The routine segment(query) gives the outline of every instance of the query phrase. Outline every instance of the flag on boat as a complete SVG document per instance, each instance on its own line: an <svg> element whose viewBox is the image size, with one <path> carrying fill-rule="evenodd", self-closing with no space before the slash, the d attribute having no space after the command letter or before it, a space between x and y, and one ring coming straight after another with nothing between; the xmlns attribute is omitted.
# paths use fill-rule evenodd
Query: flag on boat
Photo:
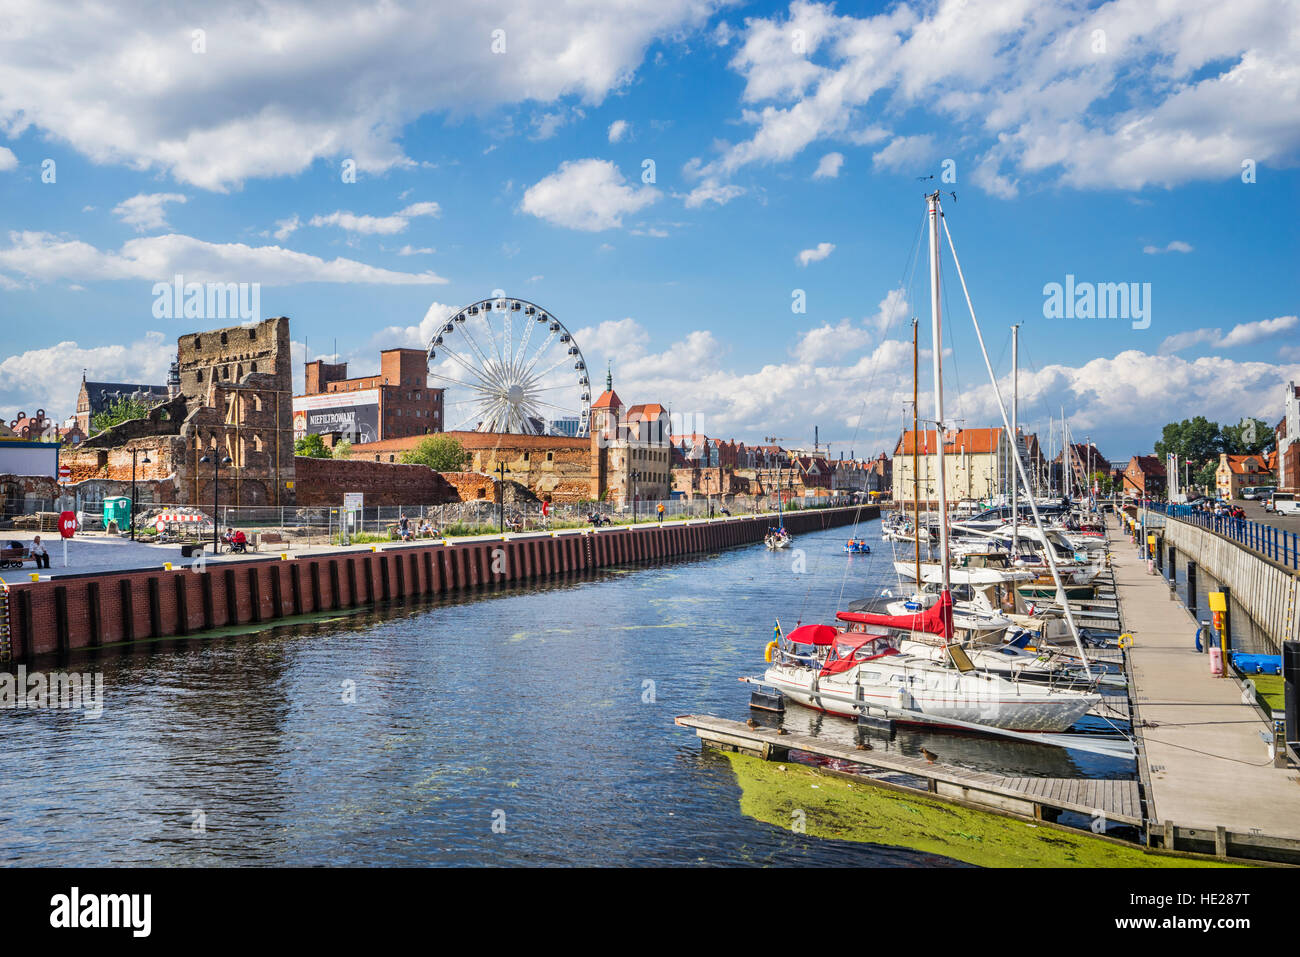
<svg viewBox="0 0 1300 957"><path fill-rule="evenodd" d="M782 634L779 623L779 618L774 621L774 639L781 640Z"/></svg>

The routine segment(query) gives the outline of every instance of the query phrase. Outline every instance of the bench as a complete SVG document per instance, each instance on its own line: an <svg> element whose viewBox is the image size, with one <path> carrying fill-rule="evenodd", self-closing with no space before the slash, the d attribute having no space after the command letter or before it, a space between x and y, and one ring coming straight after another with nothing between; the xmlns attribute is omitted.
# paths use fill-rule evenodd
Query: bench
<svg viewBox="0 0 1300 957"><path fill-rule="evenodd" d="M256 534L254 548L259 551L265 546L270 547L281 548L286 550L291 547L289 542L282 534L274 532L264 532Z"/></svg>
<svg viewBox="0 0 1300 957"><path fill-rule="evenodd" d="M21 568L24 562L31 561L37 565L37 557L30 554L26 547L14 548L7 547L0 550L0 567L7 568Z"/></svg>

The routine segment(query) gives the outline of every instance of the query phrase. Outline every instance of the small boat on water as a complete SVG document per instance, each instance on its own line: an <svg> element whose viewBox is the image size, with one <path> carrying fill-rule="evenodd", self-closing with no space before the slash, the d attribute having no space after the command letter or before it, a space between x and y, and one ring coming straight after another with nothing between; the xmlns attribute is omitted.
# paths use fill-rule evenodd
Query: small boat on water
<svg viewBox="0 0 1300 957"><path fill-rule="evenodd" d="M852 554L871 554L871 548L865 540L859 539L849 539L844 546L844 552Z"/></svg>
<svg viewBox="0 0 1300 957"><path fill-rule="evenodd" d="M767 548L773 550L788 548L792 542L792 536L783 526L776 528L770 528L765 536L764 541Z"/></svg>

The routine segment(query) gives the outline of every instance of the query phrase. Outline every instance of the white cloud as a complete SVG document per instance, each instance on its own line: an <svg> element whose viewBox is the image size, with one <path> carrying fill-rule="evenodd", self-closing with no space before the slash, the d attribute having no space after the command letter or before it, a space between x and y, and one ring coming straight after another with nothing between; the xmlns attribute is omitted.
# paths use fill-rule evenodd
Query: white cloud
<svg viewBox="0 0 1300 957"><path fill-rule="evenodd" d="M607 134L609 142L614 143L620 142L626 136L629 126L626 120L620 119L613 122L609 125Z"/></svg>
<svg viewBox="0 0 1300 957"><path fill-rule="evenodd" d="M731 66L745 81L741 121L753 128L747 140L720 144L717 157L698 172L724 181L745 165L787 161L821 140L856 137L864 127L880 138L872 119L915 109L956 126L965 150L984 154L970 181L997 197L1017 196L1020 178L1031 174L1079 188L1170 186L1197 180L1231 181L1240 177L1243 161L1292 167L1300 155L1300 31L1278 27L1295 21L1290 0L1246 0L1227 6L1216 0L1184 0L1176 5L1120 0L1099 4L1043 4L1028 0L940 0L922 5L898 4L885 13L862 16L837 15L833 5L799 1L782 14L747 19ZM874 157L877 167L900 170L927 157L922 137L897 137ZM790 38L797 29L806 37L806 51L795 50ZM1098 30L1106 42L1104 52L1093 49Z"/></svg>
<svg viewBox="0 0 1300 957"><path fill-rule="evenodd" d="M813 179L837 178L844 161L843 155L838 152L831 152L822 157L813 175Z"/></svg>
<svg viewBox="0 0 1300 957"><path fill-rule="evenodd" d="M801 266L806 266L810 263L825 260L833 251L836 248L834 244L827 242L821 242L816 247L802 250L795 257L797 263Z"/></svg>
<svg viewBox="0 0 1300 957"><path fill-rule="evenodd" d="M154 194L139 194L123 201L116 206L113 211L123 222L139 231L163 229L169 227L165 217L164 206L168 203L187 203L186 195L175 193L156 193Z"/></svg>
<svg viewBox="0 0 1300 957"><path fill-rule="evenodd" d="M659 198L660 192L651 186L632 187L613 163L598 158L563 162L558 170L526 189L520 206L521 210L556 225L584 231L601 231L622 226L622 216L636 212L653 203Z"/></svg>
<svg viewBox="0 0 1300 957"><path fill-rule="evenodd" d="M1238 324L1217 344L1222 348L1230 348L1254 343L1295 329L1299 320L1295 314L1268 319Z"/></svg>
<svg viewBox="0 0 1300 957"><path fill-rule="evenodd" d="M1166 246L1162 247L1151 245L1145 246L1143 250L1144 254L1153 255L1168 252L1188 253L1192 252L1194 247L1190 244L1186 242L1178 240L1170 241Z"/></svg>
<svg viewBox="0 0 1300 957"><path fill-rule="evenodd" d="M721 206L742 195L746 192L745 188L730 184L721 184L716 179L708 178L683 197L685 208L698 208L708 203L713 203Z"/></svg>
<svg viewBox="0 0 1300 957"><path fill-rule="evenodd" d="M480 114L514 103L552 104L569 97L593 105L632 81L650 43L704 26L716 4L711 0L631 0L618 4L544 4L494 0L448 6L432 15L424 5L402 2L375 2L348 8L299 2L220 9L192 0L160 6L135 0L85 10L74 6L20 3L0 38L0 124L13 136L32 126L97 162L170 172L178 181L217 191L236 188L248 178L298 174L322 158L334 164L351 157L363 173L411 165L399 142L405 125L427 113ZM198 23L207 31L207 52L193 53L190 36ZM493 30L503 29L508 52L492 56Z"/></svg>
<svg viewBox="0 0 1300 957"><path fill-rule="evenodd" d="M437 331L456 311L458 307L433 301L427 309L425 314L418 324L410 326L388 326L375 333L371 338L371 344L379 348L395 348L400 347L427 348Z"/></svg>
<svg viewBox="0 0 1300 957"><path fill-rule="evenodd" d="M1168 355L1201 343L1211 343L1217 349L1226 349L1252 344L1291 331L1300 323L1300 318L1292 315L1237 324L1225 336L1220 328L1201 328L1174 334L1163 340L1159 349L1161 355Z"/></svg>
<svg viewBox="0 0 1300 957"><path fill-rule="evenodd" d="M391 235L405 231L409 224L410 219L423 216L436 217L440 215L439 203L434 202L423 202L410 205L396 213L386 216L357 215L349 211L336 211L330 214L314 216L308 224L313 227L335 226L350 232L369 234Z"/></svg>
<svg viewBox="0 0 1300 957"><path fill-rule="evenodd" d="M0 270L8 270L35 281L76 280L131 280L168 281L179 272L189 281L258 282L268 286L311 282L388 284L395 285L444 283L448 281L432 272L406 273L387 270L340 257L329 261L277 246L254 247L239 243L211 243L184 235L172 234L130 240L117 251L104 251L82 241L64 238L45 232L9 232L9 247L0 249Z"/></svg>
<svg viewBox="0 0 1300 957"><path fill-rule="evenodd" d="M398 250L398 255L404 256L419 255L428 255L436 253L436 249L431 247L413 247L409 243Z"/></svg>
<svg viewBox="0 0 1300 957"><path fill-rule="evenodd" d="M873 166L897 172L923 172L926 165L934 156L934 139L931 134L895 137L889 144L873 155Z"/></svg>
<svg viewBox="0 0 1300 957"><path fill-rule="evenodd" d="M6 147L0 146L0 172L4 172L12 170L18 166L18 161L16 156L11 150Z"/></svg>
<svg viewBox="0 0 1300 957"><path fill-rule="evenodd" d="M1173 334L1163 340L1158 350L1161 355L1166 355L1178 352L1195 345L1208 342L1217 342L1222 336L1221 328L1202 328Z"/></svg>
<svg viewBox="0 0 1300 957"><path fill-rule="evenodd" d="M174 359L176 339L155 331L149 331L133 342L91 347L81 346L76 341L66 340L50 346L0 358L0 407L6 420L12 419L19 411L33 412L38 408L44 408L51 419L62 421L74 412L83 367L90 380L151 383L164 384L170 362Z"/></svg>
<svg viewBox="0 0 1300 957"><path fill-rule="evenodd" d="M301 224L300 220L297 214L288 218L276 221L277 228L273 234L275 239L282 242L300 228Z"/></svg>

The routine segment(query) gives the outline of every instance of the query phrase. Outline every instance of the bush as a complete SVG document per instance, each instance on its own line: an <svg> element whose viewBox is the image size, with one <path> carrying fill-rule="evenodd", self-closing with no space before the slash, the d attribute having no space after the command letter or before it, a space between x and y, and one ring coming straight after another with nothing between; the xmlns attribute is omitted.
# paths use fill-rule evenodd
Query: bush
<svg viewBox="0 0 1300 957"><path fill-rule="evenodd" d="M134 419L144 418L152 406L135 398L129 397L124 397L112 403L103 411L93 416L91 420L91 433L95 434L106 430L122 422Z"/></svg>
<svg viewBox="0 0 1300 957"><path fill-rule="evenodd" d="M432 435L425 438L412 449L401 454L400 461L405 464L415 464L424 465L441 472L462 471L468 460L468 455L459 441L449 436L441 435Z"/></svg>
<svg viewBox="0 0 1300 957"><path fill-rule="evenodd" d="M318 434L313 434L306 435L295 441L294 446L295 455L316 458L328 458L332 457L329 449L325 446L323 438Z"/></svg>

